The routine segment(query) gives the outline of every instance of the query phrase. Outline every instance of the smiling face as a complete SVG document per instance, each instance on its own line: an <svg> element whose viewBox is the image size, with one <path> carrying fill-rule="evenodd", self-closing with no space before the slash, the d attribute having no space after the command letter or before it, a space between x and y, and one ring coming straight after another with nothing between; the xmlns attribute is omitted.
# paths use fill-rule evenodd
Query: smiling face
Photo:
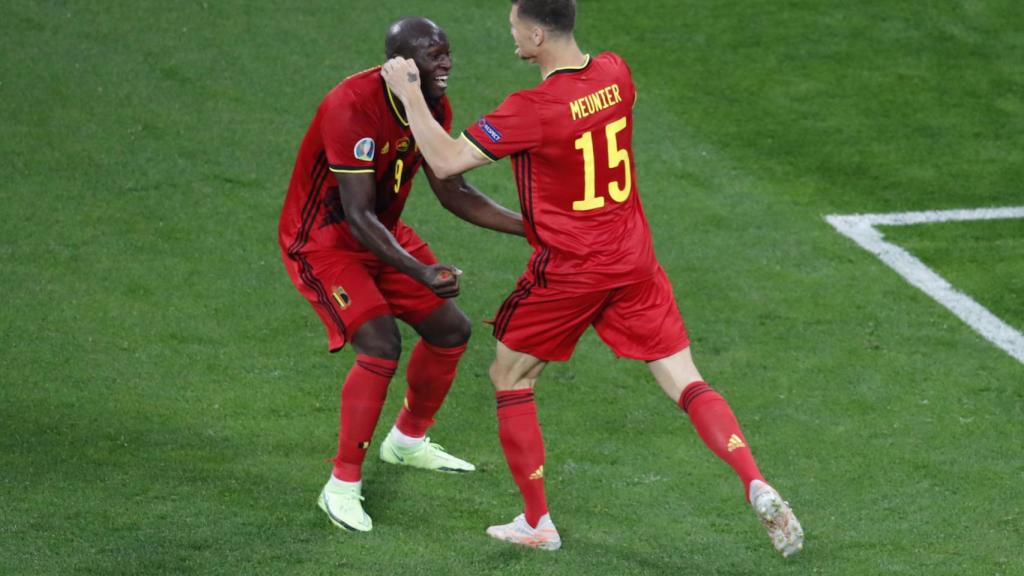
<svg viewBox="0 0 1024 576"><path fill-rule="evenodd" d="M421 88L425 98L434 103L444 96L447 88L449 75L452 65L449 42L444 31L432 21L421 17L408 17L395 22L389 27L385 42L385 50L387 58L398 56L414 60L420 73Z"/></svg>
<svg viewBox="0 0 1024 576"><path fill-rule="evenodd" d="M421 75L421 87L425 98L431 101L436 101L443 97L448 85L449 74L452 67L452 62L449 42L442 29L438 28L429 36L423 37L415 44L411 54L406 55L414 60Z"/></svg>

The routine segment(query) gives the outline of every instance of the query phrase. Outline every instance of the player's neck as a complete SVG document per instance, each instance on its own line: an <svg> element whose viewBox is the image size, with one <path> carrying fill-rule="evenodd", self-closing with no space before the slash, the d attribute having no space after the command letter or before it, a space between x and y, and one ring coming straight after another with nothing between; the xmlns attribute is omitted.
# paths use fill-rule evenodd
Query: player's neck
<svg viewBox="0 0 1024 576"><path fill-rule="evenodd" d="M537 60L543 80L553 72L560 69L566 69L579 68L585 65L587 61L587 55L582 52L572 37L563 41L552 44L547 51L538 55Z"/></svg>
<svg viewBox="0 0 1024 576"><path fill-rule="evenodd" d="M435 98L423 92L421 92L428 108L432 111L437 107L443 96ZM395 109L403 119L407 117L406 109L402 101L397 98L399 97L393 97L393 101Z"/></svg>

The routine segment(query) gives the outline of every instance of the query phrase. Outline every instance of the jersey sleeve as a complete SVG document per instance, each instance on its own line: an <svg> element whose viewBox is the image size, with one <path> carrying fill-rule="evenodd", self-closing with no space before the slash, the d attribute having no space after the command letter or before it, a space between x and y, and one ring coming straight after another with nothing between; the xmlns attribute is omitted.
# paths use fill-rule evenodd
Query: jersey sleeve
<svg viewBox="0 0 1024 576"><path fill-rule="evenodd" d="M616 77L621 76L620 81L620 88L625 88L624 93L624 98L627 104L631 109L635 109L637 97L637 89L633 80L631 68L625 60L620 55L610 52L603 52L598 58L607 59L616 70Z"/></svg>
<svg viewBox="0 0 1024 576"><path fill-rule="evenodd" d="M484 116L476 123L463 130L463 137L479 151L493 161L520 152L531 149L541 144L543 135L541 122L536 112L536 107L523 93L516 93L511 95L494 111Z"/></svg>
<svg viewBox="0 0 1024 576"><path fill-rule="evenodd" d="M347 89L325 103L321 125L322 136L330 170L336 173L373 173L378 128L376 117L363 106L355 92Z"/></svg>

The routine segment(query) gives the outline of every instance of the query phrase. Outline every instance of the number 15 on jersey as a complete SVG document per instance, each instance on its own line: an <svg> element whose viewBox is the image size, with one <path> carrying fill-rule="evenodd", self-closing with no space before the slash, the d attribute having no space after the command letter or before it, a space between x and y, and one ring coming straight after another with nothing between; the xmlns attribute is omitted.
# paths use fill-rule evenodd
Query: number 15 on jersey
<svg viewBox="0 0 1024 576"><path fill-rule="evenodd" d="M607 164L609 169L614 170L623 164L624 170L624 177L623 184L615 180L610 180L607 185L607 194L614 202L621 203L628 199L631 192L632 178L629 155L627 150L619 148L617 138L618 134L627 127L627 118L623 117L604 126L604 136L607 146ZM596 180L594 131L587 131L574 142L576 149L582 152L584 164L584 199L574 201L572 207L574 211L586 211L602 208L605 204L605 197L597 195L595 180Z"/></svg>

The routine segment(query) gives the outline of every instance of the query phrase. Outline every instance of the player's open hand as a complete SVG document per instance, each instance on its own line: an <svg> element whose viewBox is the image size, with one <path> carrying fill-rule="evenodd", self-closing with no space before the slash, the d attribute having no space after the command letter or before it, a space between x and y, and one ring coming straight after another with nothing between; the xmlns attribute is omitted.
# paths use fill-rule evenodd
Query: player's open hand
<svg viewBox="0 0 1024 576"><path fill-rule="evenodd" d="M463 272L455 266L444 264L436 264L425 267L423 274L423 283L434 292L437 296L447 299L458 296L460 289L459 278Z"/></svg>
<svg viewBox="0 0 1024 576"><path fill-rule="evenodd" d="M420 93L420 73L414 60L398 56L390 59L383 65L381 72L382 76L393 93L401 99L403 103L407 103L410 96Z"/></svg>

